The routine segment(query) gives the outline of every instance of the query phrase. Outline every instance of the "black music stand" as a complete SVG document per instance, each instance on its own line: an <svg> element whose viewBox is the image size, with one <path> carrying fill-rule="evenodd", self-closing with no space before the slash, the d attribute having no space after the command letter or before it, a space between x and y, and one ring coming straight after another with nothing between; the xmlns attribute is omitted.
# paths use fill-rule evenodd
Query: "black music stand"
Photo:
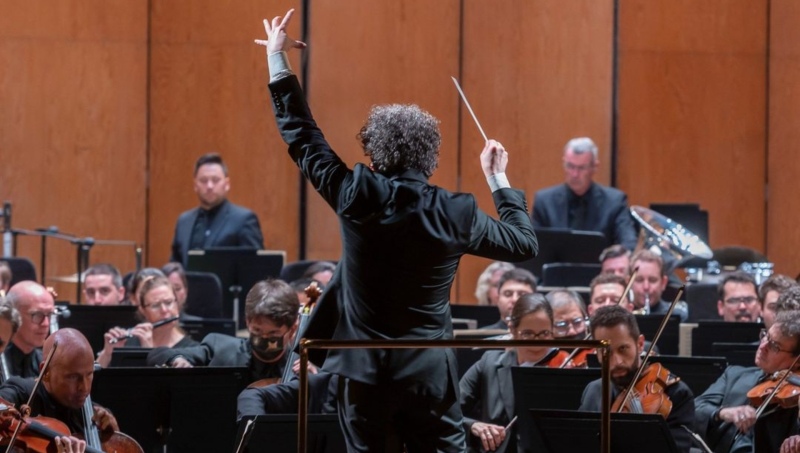
<svg viewBox="0 0 800 453"><path fill-rule="evenodd" d="M511 367L516 415L518 416L519 451L529 451L535 443L542 441L536 438L536 431L528 428L532 425L533 421L528 409L542 409L573 410L580 407L581 399L584 390L589 383L599 378L600 374L597 369L558 369L534 367Z"/></svg>
<svg viewBox="0 0 800 453"><path fill-rule="evenodd" d="M669 319L660 339L657 344L659 354L672 355L679 355L680 327L680 316L674 315ZM657 332L665 315L653 314L635 316L640 332L648 341L652 340Z"/></svg>
<svg viewBox="0 0 800 453"><path fill-rule="evenodd" d="M61 317L59 324L60 328L69 327L79 330L87 339L95 353L102 351L104 344L104 334L113 327L130 328L140 323L137 307L133 306L99 306L58 304L69 308L70 314L67 318Z"/></svg>
<svg viewBox="0 0 800 453"><path fill-rule="evenodd" d="M495 350L495 348L490 349L480 348L457 348L454 350L458 366L458 374L459 378L463 377L467 370L480 360L485 353L491 350ZM496 349L504 349L498 346Z"/></svg>
<svg viewBox="0 0 800 453"><path fill-rule="evenodd" d="M467 319L472 319L477 321L477 325L479 328L493 324L499 320L500 315L497 307L490 305L459 305L451 304L450 306L452 318Z"/></svg>
<svg viewBox="0 0 800 453"><path fill-rule="evenodd" d="M686 383L695 396L702 394L712 384L719 378L727 367L729 363L722 357L689 357L665 355L652 356L648 362L655 363L660 363L673 374L680 377L682 382Z"/></svg>
<svg viewBox="0 0 800 453"><path fill-rule="evenodd" d="M246 417L239 421L236 437L236 446L238 446L245 426L248 420L254 420L254 424L245 448L241 449L243 453L278 452L292 452L297 451L297 414L272 414ZM315 453L347 453L337 414L307 414L307 451Z"/></svg>
<svg viewBox="0 0 800 453"><path fill-rule="evenodd" d="M148 366L146 360L147 356L152 350L151 348L129 347L113 348L111 359L108 368L121 368L119 367L129 368L146 367Z"/></svg>
<svg viewBox="0 0 800 453"><path fill-rule="evenodd" d="M692 332L692 356L714 356L712 344L716 342L750 342L754 343L758 341L760 330L765 326L761 323L755 323L715 321L700 321L698 325Z"/></svg>
<svg viewBox="0 0 800 453"><path fill-rule="evenodd" d="M165 446L172 453L220 452L231 451L231 443L236 433L237 396L248 383L249 375L247 368L223 368L198 367L185 369L163 368L107 368L95 372L92 388L92 400L109 408L115 415L123 432L136 439L146 452L159 451Z"/></svg>
<svg viewBox="0 0 800 453"><path fill-rule="evenodd" d="M729 365L736 365L746 367L750 367L755 366L755 358L756 352L760 345L760 342L752 343L739 343L713 342L712 347L713 355L718 356L725 357Z"/></svg>
<svg viewBox="0 0 800 453"><path fill-rule="evenodd" d="M219 247L202 250L189 250L187 270L191 271L208 272L216 274L222 283L224 299L223 310L223 316L237 320L237 328L244 328L244 312L245 296L256 282L269 278L278 278L285 259L285 251L254 250L249 248L231 247Z"/></svg>
<svg viewBox="0 0 800 453"><path fill-rule="evenodd" d="M539 453L556 453L595 452L600 451L600 412L561 411L529 409L532 423L520 429L525 432L526 428L537 432L542 443L524 451L535 451ZM611 413L611 453L645 452L652 453L678 453L678 448L663 416L656 414Z"/></svg>
<svg viewBox="0 0 800 453"><path fill-rule="evenodd" d="M597 264L601 253L609 245L607 239L602 233L594 231L573 230L554 228L536 228L535 232L539 243L539 252L537 256L530 260L515 264L530 271L540 278L542 274L542 265L550 263L588 263Z"/></svg>
<svg viewBox="0 0 800 453"><path fill-rule="evenodd" d="M236 336L236 324L233 319L217 318L203 318L198 320L186 320L180 321L180 325L183 330L195 340L199 342L207 335L211 333L217 333L232 336Z"/></svg>

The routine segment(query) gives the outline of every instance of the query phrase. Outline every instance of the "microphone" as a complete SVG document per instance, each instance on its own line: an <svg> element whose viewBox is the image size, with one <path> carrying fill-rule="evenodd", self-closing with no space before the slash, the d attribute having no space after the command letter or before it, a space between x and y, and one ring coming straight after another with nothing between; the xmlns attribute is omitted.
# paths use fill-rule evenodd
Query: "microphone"
<svg viewBox="0 0 800 453"><path fill-rule="evenodd" d="M10 202L7 201L3 203L2 215L3 219L3 257L14 257L13 242L13 234L11 230L11 212L12 210Z"/></svg>
<svg viewBox="0 0 800 453"><path fill-rule="evenodd" d="M64 306L56 306L55 309L54 314L65 319L69 318L71 316L71 312L68 307Z"/></svg>

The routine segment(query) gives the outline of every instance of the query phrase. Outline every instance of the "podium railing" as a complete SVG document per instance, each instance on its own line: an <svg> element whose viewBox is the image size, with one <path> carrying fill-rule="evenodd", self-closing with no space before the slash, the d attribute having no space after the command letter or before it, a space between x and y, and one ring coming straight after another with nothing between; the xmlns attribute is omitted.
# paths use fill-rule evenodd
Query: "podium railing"
<svg viewBox="0 0 800 453"><path fill-rule="evenodd" d="M308 375L308 357L310 349L386 349L427 348L466 348L495 349L499 346L506 347L524 347L539 346L543 347L594 348L604 351L601 362L601 381L602 387L600 443L602 453L610 453L610 429L611 425L610 414L611 403L610 396L609 342L605 340L493 340L425 340L421 339L405 340L328 340L308 339L302 338L299 343L300 360L299 381L298 416L298 453L306 453L307 447Z"/></svg>

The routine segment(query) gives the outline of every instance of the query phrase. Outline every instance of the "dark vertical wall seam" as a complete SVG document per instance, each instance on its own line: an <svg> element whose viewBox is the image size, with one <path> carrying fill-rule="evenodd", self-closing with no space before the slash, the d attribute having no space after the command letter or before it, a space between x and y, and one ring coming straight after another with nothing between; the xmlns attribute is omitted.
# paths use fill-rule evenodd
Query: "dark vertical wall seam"
<svg viewBox="0 0 800 453"><path fill-rule="evenodd" d="M298 245L298 259L303 260L307 258L307 240L308 230L307 225L308 217L307 213L308 207L307 199L308 201L307 185L302 174L298 170L298 188L299 192L298 209L299 234ZM301 80L306 97L309 98L309 84L310 50L313 46L309 45L301 54ZM301 27L301 41L308 44L310 33L310 0L302 0L301 7L302 14Z"/></svg>
<svg viewBox="0 0 800 453"><path fill-rule="evenodd" d="M610 156L610 184L613 188L617 186L618 146L618 131L619 103L618 99L619 93L619 18L620 0L613 0L613 6L614 10L613 15L612 46L612 102Z"/></svg>
<svg viewBox="0 0 800 453"><path fill-rule="evenodd" d="M150 263L150 197L151 175L151 100L152 36L152 0L148 0L147 5L147 11L146 59L145 101L146 105L145 112L145 175L145 192L144 241L143 246L146 260L144 262Z"/></svg>
<svg viewBox="0 0 800 453"><path fill-rule="evenodd" d="M764 254L768 254L769 236L769 196L770 192L769 181L769 157L770 107L770 72L771 50L771 0L766 0L766 20L765 65L765 145L764 191L765 189L764 203L765 215L763 216L764 228L764 235L763 240Z"/></svg>

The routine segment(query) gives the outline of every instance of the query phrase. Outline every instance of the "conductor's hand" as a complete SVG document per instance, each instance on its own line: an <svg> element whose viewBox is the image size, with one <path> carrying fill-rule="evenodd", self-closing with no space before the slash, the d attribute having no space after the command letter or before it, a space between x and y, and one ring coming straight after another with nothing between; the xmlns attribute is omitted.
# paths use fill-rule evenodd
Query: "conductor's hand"
<svg viewBox="0 0 800 453"><path fill-rule="evenodd" d="M283 51L287 51L293 48L301 49L306 47L306 43L295 40L289 37L286 32L286 28L294 12L294 9L290 9L283 18L277 16L270 21L264 18L263 22L268 39L266 40L254 40L257 44L265 46L268 54L271 54Z"/></svg>
<svg viewBox="0 0 800 453"><path fill-rule="evenodd" d="M477 437L481 440L484 451L494 451L501 445L504 440L506 435L505 428L501 426L479 422L475 422L470 429L472 435Z"/></svg>
<svg viewBox="0 0 800 453"><path fill-rule="evenodd" d="M494 140L489 139L486 143L480 157L482 168L486 177L505 172L508 161L508 154L502 144Z"/></svg>

